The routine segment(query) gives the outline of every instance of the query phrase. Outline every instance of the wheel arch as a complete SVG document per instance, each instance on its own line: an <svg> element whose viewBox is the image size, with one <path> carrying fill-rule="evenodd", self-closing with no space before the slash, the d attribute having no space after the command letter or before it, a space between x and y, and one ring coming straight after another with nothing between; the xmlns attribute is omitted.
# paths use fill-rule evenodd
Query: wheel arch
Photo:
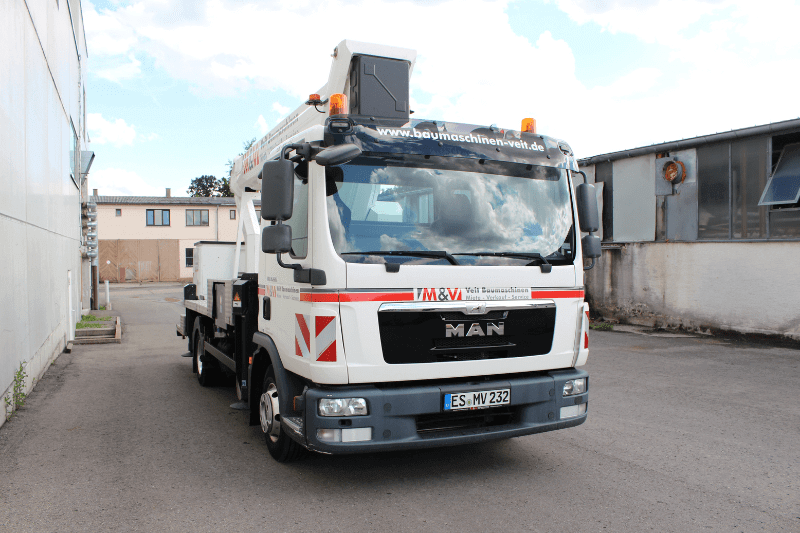
<svg viewBox="0 0 800 533"><path fill-rule="evenodd" d="M250 371L249 381L251 385L249 402L251 407L251 426L259 423L257 410L252 407L257 406L261 393L261 384L268 368L271 364L279 390L279 406L282 414L288 414L303 415L299 411L295 411L293 403L294 397L302 394L305 383L300 377L286 370L282 363L277 347L271 337L261 332L254 333L253 341L257 348Z"/></svg>

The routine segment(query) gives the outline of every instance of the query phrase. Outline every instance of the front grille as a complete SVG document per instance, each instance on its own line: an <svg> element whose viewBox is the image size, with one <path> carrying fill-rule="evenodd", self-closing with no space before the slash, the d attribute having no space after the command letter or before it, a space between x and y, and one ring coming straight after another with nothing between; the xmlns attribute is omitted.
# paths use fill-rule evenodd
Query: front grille
<svg viewBox="0 0 800 533"><path fill-rule="evenodd" d="M458 411L446 413L439 413L420 415L416 417L416 425L417 433L423 435L429 435L442 432L481 428L505 425L513 423L515 418L515 409L509 406L480 410Z"/></svg>
<svg viewBox="0 0 800 533"><path fill-rule="evenodd" d="M533 308L493 311L484 315L469 316L459 312L446 311L382 311L378 313L379 330L384 361L390 364L407 364L464 361L535 356L549 353L552 346L557 308L552 304Z"/></svg>
<svg viewBox="0 0 800 533"><path fill-rule="evenodd" d="M485 350L457 351L459 352L454 351L438 353L436 354L437 362L468 361L494 359L499 359L508 357L508 350Z"/></svg>
<svg viewBox="0 0 800 533"><path fill-rule="evenodd" d="M439 312L441 319L447 321L481 320L500 320L506 318L508 311L490 311L485 314L479 315L467 315L460 311L458 312Z"/></svg>
<svg viewBox="0 0 800 533"><path fill-rule="evenodd" d="M477 347L503 347L514 346L508 340L502 337L483 337L477 336L475 337L459 337L441 338L433 339L434 349L443 350L456 348Z"/></svg>

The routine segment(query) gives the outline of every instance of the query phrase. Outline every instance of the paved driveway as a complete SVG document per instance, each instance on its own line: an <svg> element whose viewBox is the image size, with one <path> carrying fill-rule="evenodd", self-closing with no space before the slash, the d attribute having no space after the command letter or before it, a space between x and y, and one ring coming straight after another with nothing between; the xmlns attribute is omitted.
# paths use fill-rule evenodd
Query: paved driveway
<svg viewBox="0 0 800 533"><path fill-rule="evenodd" d="M800 351L707 338L660 338L624 333L592 332L592 351L587 368L591 376L589 420L581 427L494 443L415 452L332 457L316 455L295 464L278 464L270 458L257 429L246 425L243 413L229 408L235 396L232 387L201 388L191 370L191 358L181 358L187 343L173 334L182 295L179 285L155 285L112 288L113 306L122 313L125 331L122 345L80 346L60 357L13 420L0 429L0 531L421 531L632 531L800 531Z"/></svg>

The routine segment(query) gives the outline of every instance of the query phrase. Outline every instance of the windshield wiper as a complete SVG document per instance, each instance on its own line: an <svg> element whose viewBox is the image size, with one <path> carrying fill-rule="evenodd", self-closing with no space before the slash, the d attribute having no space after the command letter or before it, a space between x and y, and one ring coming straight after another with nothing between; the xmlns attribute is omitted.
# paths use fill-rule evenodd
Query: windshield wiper
<svg viewBox="0 0 800 533"><path fill-rule="evenodd" d="M411 256L442 259L445 259L453 265L459 265L459 262L450 254L446 251L368 251L364 252L346 252L339 255L366 255L389 256Z"/></svg>
<svg viewBox="0 0 800 533"><path fill-rule="evenodd" d="M507 252L480 252L476 253L457 253L452 255L488 256L499 257L508 257L526 259L530 259L534 260L524 265L526 266L541 265L541 271L544 273L548 273L552 271L552 266L545 257L538 253L533 252L529 253Z"/></svg>

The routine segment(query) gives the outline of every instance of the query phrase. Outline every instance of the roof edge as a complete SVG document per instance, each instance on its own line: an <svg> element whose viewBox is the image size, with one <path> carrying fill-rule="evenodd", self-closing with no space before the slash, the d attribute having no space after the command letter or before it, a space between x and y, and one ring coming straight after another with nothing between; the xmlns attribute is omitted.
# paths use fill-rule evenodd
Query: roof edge
<svg viewBox="0 0 800 533"><path fill-rule="evenodd" d="M693 148L716 142L731 141L766 134L774 134L795 129L800 130L800 118L739 129L680 140L662 143L589 157L578 160L578 166L588 166L600 163L641 156L659 152L668 152Z"/></svg>

